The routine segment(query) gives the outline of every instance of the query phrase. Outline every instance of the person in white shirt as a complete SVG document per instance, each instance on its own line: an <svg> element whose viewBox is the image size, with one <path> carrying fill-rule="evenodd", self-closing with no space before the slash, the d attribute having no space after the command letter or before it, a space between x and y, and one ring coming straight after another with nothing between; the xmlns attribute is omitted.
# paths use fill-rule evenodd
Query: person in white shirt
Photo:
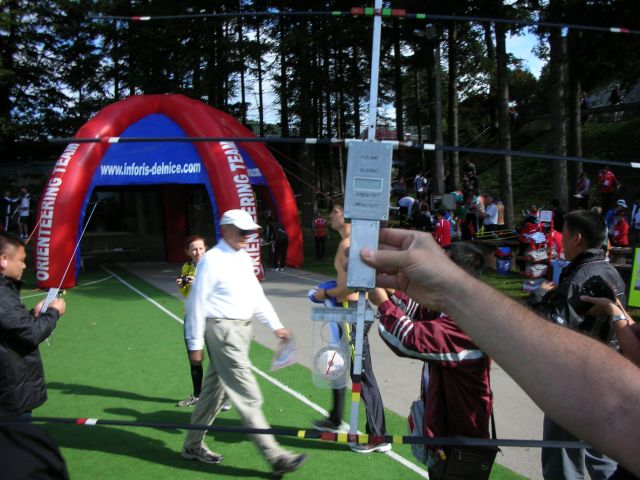
<svg viewBox="0 0 640 480"><path fill-rule="evenodd" d="M28 239L30 234L30 195L26 187L22 187L21 192L19 197L20 203L18 208L19 216L20 238L24 240Z"/></svg>
<svg viewBox="0 0 640 480"><path fill-rule="evenodd" d="M398 207L400 207L400 212L405 215L407 220L411 218L412 216L414 205L416 204L416 200L412 197L408 196L403 196L405 197L400 198L397 202Z"/></svg>
<svg viewBox="0 0 640 480"><path fill-rule="evenodd" d="M285 340L291 338L291 332L284 328L255 275L251 258L245 250L248 238L256 234L261 227L255 223L250 214L243 210L228 210L221 216L220 225L222 237L216 246L207 252L198 263L198 271L187 302L187 312L185 324L185 338L189 350L202 350L206 345L211 361L203 382L204 386L191 418L191 424L211 424L221 409L225 392L236 407L246 428L270 429L261 409L263 398L252 370L248 353L251 340L251 320L253 315L270 327L278 339ZM306 455L290 453L280 446L273 435L251 435L252 439L271 466L276 476L298 469L306 460ZM222 456L210 450L204 442L205 430L190 430L186 436L181 454L183 458L214 464L222 462Z"/></svg>
<svg viewBox="0 0 640 480"><path fill-rule="evenodd" d="M486 231L493 231L497 229L498 217L499 211L497 206L491 196L487 195L486 198L485 214L483 222Z"/></svg>

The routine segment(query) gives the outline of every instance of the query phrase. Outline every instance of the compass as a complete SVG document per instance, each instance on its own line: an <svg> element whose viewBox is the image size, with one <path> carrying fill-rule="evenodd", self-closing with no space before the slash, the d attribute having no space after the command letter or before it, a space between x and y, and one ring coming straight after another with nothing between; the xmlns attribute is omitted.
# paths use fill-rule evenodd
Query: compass
<svg viewBox="0 0 640 480"><path fill-rule="evenodd" d="M336 380L341 378L346 375L347 363L345 360L344 352L335 347L330 346L322 349L315 355L313 363L315 373L320 377L327 380Z"/></svg>

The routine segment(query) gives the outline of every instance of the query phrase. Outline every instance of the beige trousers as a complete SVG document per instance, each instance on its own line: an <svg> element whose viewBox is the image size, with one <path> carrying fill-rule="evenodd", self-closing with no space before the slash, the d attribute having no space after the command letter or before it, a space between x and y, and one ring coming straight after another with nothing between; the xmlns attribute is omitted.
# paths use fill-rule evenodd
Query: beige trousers
<svg viewBox="0 0 640 480"><path fill-rule="evenodd" d="M251 339L251 321L207 318L205 332L205 342L210 358L210 365L203 381L203 389L191 417L191 424L212 424L223 404L225 391L240 415L246 428L270 429L262 411L263 398L252 369L249 357L249 347ZM278 443L273 435L249 435L269 463L273 463L277 457L288 453ZM184 443L184 449L194 449L204 442L205 430L189 430Z"/></svg>

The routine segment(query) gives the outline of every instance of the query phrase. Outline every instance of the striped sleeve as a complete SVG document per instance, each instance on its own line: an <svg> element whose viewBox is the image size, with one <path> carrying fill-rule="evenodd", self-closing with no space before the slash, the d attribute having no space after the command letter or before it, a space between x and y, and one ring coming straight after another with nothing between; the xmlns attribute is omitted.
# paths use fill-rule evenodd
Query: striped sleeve
<svg viewBox="0 0 640 480"><path fill-rule="evenodd" d="M398 307L389 300L382 303L378 309L380 314L379 333L384 342L399 356L417 358L425 361L448 362L459 362L483 358L484 354L458 326L448 316L441 316L433 320L421 321L413 321Z"/></svg>

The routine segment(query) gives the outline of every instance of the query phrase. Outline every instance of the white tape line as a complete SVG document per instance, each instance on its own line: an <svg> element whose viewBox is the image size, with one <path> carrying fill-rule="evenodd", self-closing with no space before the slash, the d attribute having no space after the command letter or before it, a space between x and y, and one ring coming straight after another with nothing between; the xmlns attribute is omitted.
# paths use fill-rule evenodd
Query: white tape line
<svg viewBox="0 0 640 480"><path fill-rule="evenodd" d="M184 324L183 319L179 317L154 300L138 289L132 285L127 282L116 274L105 267L101 265L101 268L109 273L119 281L132 290L138 294L171 317L175 320L179 322L180 324Z"/></svg>
<svg viewBox="0 0 640 480"><path fill-rule="evenodd" d="M101 282L109 279L113 277L111 275L102 279L90 282L84 284L78 285L74 288L78 288L87 286ZM40 293L24 296L20 298L23 299L34 297L47 295L47 292L40 292Z"/></svg>
<svg viewBox="0 0 640 480"><path fill-rule="evenodd" d="M321 283L325 281L326 280L321 280L310 278L310 277L297 274L286 271L287 272L278 272L279 274L293 277L298 278L302 280L304 280L312 284L317 285L319 281Z"/></svg>
<svg viewBox="0 0 640 480"><path fill-rule="evenodd" d="M252 365L253 371L274 385L293 396L309 407L326 417L329 413L324 409L310 400L302 394L294 390L268 374ZM141 291L133 286L111 271L102 265L102 268L109 273L126 286L147 300L181 324L184 324L183 320L149 297ZM385 452L385 454L402 465L418 474L423 478L428 479L428 472L422 469L394 452Z"/></svg>

